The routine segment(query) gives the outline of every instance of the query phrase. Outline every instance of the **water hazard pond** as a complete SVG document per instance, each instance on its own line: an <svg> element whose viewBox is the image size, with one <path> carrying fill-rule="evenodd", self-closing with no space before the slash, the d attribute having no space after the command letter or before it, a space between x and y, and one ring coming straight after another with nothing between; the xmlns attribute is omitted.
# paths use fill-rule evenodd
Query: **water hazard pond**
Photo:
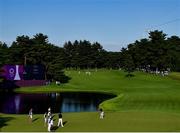
<svg viewBox="0 0 180 133"><path fill-rule="evenodd" d="M52 113L65 112L87 112L97 111L98 109L98 105L102 102L108 99L115 97L115 95L110 95L98 93L88 93L68 92L65 92L61 93L50 93L32 94L12 93L8 93L0 94L0 113L17 114L26 114L28 113L30 108L33 108L33 113L37 114L41 114L47 112L48 107L51 107Z"/></svg>

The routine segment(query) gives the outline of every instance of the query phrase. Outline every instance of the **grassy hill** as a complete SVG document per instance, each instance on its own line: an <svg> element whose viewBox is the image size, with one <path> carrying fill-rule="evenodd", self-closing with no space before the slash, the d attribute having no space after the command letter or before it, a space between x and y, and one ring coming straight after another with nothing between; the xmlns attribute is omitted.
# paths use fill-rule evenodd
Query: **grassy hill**
<svg viewBox="0 0 180 133"><path fill-rule="evenodd" d="M85 74L86 70L82 71L69 70L65 72L71 79L69 83L58 86L54 84L46 86L38 87L34 87L22 88L15 90L18 92L30 93L49 92L76 91L83 91L92 92L90 91L112 93L117 95L117 97L103 102L100 106L104 108L105 112L105 119L101 120L98 117L98 112L84 113L63 113L63 119L66 123L64 128L57 128L56 131L180 131L180 83L179 76L180 78L180 73L173 73L166 77L162 77L156 75L139 72L134 72L135 76L131 78L125 77L125 73L121 71L115 70L106 70L102 69L97 71L91 70L91 75ZM37 120L30 124L27 121L27 115L16 115L0 114L0 131L47 131L47 129L43 124L43 115L35 115L33 119ZM55 126L57 123L57 114L55 118Z"/></svg>
<svg viewBox="0 0 180 133"><path fill-rule="evenodd" d="M91 75L85 74L86 70L82 71L76 71L72 70L66 71L66 75L72 78L69 83L58 86L54 84L49 86L37 87L21 88L16 91L21 92L35 92L64 91L88 91L107 92L112 93L117 95L117 97L113 99L104 102L100 105L106 110L116 111L143 110L151 111L180 112L180 80L173 80L179 73L173 74L168 77L163 77L151 74L144 73L140 72L134 72L135 76L131 78L124 77L127 74L122 71L114 70L107 70L101 69L97 71L91 69Z"/></svg>

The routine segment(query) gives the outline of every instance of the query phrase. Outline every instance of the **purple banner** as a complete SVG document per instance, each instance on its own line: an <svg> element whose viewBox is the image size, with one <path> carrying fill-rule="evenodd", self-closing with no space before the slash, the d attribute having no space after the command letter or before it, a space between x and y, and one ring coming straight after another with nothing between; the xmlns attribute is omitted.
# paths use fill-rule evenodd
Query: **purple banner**
<svg viewBox="0 0 180 133"><path fill-rule="evenodd" d="M23 80L23 75L24 69L23 65L4 65L2 69L3 70L2 75L4 77L8 80Z"/></svg>

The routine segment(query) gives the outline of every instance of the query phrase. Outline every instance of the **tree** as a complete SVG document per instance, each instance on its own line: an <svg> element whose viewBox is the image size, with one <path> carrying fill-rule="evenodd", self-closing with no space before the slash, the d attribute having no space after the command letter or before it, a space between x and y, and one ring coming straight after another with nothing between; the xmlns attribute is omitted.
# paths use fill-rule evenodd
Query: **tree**
<svg viewBox="0 0 180 133"><path fill-rule="evenodd" d="M125 76L129 77L133 76L132 73L133 72L135 71L135 64L132 56L130 52L129 54L129 51L125 49L122 49L123 54L121 55L123 59L122 62L123 66L122 64L122 67L126 73L127 72L129 73Z"/></svg>
<svg viewBox="0 0 180 133"><path fill-rule="evenodd" d="M127 49L122 49L121 52L120 60L124 60L126 53L128 53L132 56L127 58L128 59L133 60L135 67L135 68L142 69L146 70L148 72L152 72L157 70L160 71L164 71L169 69L167 68L171 68L173 70L180 71L180 65L179 67L180 61L179 62L180 53L180 41L179 37L175 36L173 36L167 39L166 36L166 34L161 31L155 30L156 31L152 31L149 33L149 37L147 40L146 38L142 39L139 41L137 40L133 43L128 45ZM124 67L124 64L120 65Z"/></svg>
<svg viewBox="0 0 180 133"><path fill-rule="evenodd" d="M101 68L102 67L102 63L103 57L101 56L103 51L104 51L103 48L100 43L96 42L92 44L91 47L91 53L92 65L90 65L94 68Z"/></svg>
<svg viewBox="0 0 180 133"><path fill-rule="evenodd" d="M32 43L29 37L27 36L21 35L23 36L17 36L16 41L13 42L9 49L9 54L10 64L24 64L24 59L27 54L28 54L31 49L32 45Z"/></svg>
<svg viewBox="0 0 180 133"><path fill-rule="evenodd" d="M48 44L48 36L43 34L44 33L39 33L35 35L34 36L32 39L33 43L40 45L43 45Z"/></svg>
<svg viewBox="0 0 180 133"><path fill-rule="evenodd" d="M65 68L69 68L72 67L72 62L73 50L74 48L72 47L74 47L72 43L70 42L72 41L69 41L65 43L63 47L65 56Z"/></svg>
<svg viewBox="0 0 180 133"><path fill-rule="evenodd" d="M63 65L60 59L59 61L59 58L61 57L57 56L51 63L51 66L50 64L49 69L47 73L47 78L50 79L57 81L60 81L62 83L66 83L71 79L69 77L65 75L63 69Z"/></svg>
<svg viewBox="0 0 180 133"><path fill-rule="evenodd" d="M154 58L151 59L151 63L150 65L154 68L158 68L158 70L162 71L166 70L169 66L170 62L170 60L168 52L169 49L166 41L166 34L165 34L161 31L156 30L154 31L149 33L150 43L150 47L148 48L152 49L149 51L151 51L151 55L150 56Z"/></svg>
<svg viewBox="0 0 180 133"><path fill-rule="evenodd" d="M49 75L50 71L52 71L52 70L51 66L53 61L58 57L61 57L59 56L60 54L62 59L62 55L64 55L64 51L62 48L55 46L52 44L48 42L48 36L41 33L39 33L33 36L35 37L32 38L27 37L29 36L19 36L17 37L15 43L14 41L11 47L10 46L10 51L11 51L9 55L11 64L15 64L34 65L44 65L45 67L45 79L47 79L50 77L58 76L58 73L54 73L53 75ZM63 68L59 69L62 70ZM63 61L62 63L64 63Z"/></svg>
<svg viewBox="0 0 180 133"><path fill-rule="evenodd" d="M168 45L169 50L168 52L170 53L168 53L170 57L170 68L174 71L180 71L180 38L177 36L171 36L171 37L167 39L167 43Z"/></svg>
<svg viewBox="0 0 180 133"><path fill-rule="evenodd" d="M68 61L66 65L66 66L76 68L87 69L92 68L99 67L100 64L102 59L100 55L105 50L103 50L101 45L97 42L93 43L93 44L86 40L81 40L79 41L75 40L72 44L70 41L65 43L63 49L64 47L65 54Z"/></svg>
<svg viewBox="0 0 180 133"><path fill-rule="evenodd" d="M5 64L7 64L8 60L8 55L7 57L8 53L8 47L6 43L2 43L0 40L0 68Z"/></svg>

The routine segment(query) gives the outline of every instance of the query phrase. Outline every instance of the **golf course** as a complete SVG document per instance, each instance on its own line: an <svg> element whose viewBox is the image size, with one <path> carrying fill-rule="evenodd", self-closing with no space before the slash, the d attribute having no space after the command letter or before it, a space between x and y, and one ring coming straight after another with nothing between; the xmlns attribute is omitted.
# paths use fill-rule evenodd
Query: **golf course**
<svg viewBox="0 0 180 133"><path fill-rule="evenodd" d="M171 72L170 75L162 77L158 75L141 72L134 72L134 77L125 77L126 73L119 70L115 70L99 69L97 70L94 69L90 70L66 70L64 73L72 79L68 83L59 85L52 83L46 86L30 87L19 88L14 91L21 93L31 93L64 92L91 92L104 93L115 94L116 97L103 102L99 105L105 112L105 119L99 119L99 112L89 112L63 113L63 117L64 127L56 127L58 119L57 114L55 114L54 119L54 131L62 131L66 132L77 131L91 131L104 131L139 131L137 132L146 131L180 131L180 73ZM32 123L28 122L28 115L4 114L0 113L0 131L6 132L7 131L47 131L47 125L44 125L43 114L34 114ZM88 75L87 76L86 71L88 71L92 74Z"/></svg>

